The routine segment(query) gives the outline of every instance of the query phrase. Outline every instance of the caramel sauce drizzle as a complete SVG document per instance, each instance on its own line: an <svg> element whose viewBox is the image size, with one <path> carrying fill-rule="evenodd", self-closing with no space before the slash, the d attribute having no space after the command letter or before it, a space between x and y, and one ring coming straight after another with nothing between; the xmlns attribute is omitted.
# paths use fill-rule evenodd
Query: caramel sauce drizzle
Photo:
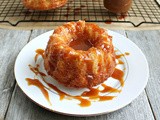
<svg viewBox="0 0 160 120"><path fill-rule="evenodd" d="M104 88L101 92L103 93L110 92L114 93L119 92L120 94L121 90L116 89L106 85L107 84L101 84L103 87Z"/></svg>
<svg viewBox="0 0 160 120"><path fill-rule="evenodd" d="M83 107L87 107L91 105L91 101L87 99L85 99L80 96L75 96L72 98L79 100L80 101L79 106Z"/></svg>
<svg viewBox="0 0 160 120"><path fill-rule="evenodd" d="M112 100L115 96L100 96L99 98L99 102L100 101Z"/></svg>
<svg viewBox="0 0 160 120"><path fill-rule="evenodd" d="M36 52L35 59L34 57L35 62L36 62L39 55L43 57L41 58L44 58L44 50L42 49L38 49L34 52Z"/></svg>
<svg viewBox="0 0 160 120"><path fill-rule="evenodd" d="M124 86L124 79L123 81L124 72L122 70L115 68L115 70L112 75L111 77L114 78L119 81L122 87Z"/></svg>
<svg viewBox="0 0 160 120"><path fill-rule="evenodd" d="M60 100L62 100L66 97L80 101L79 106L83 107L87 107L91 105L91 100L95 100L102 101L112 100L115 96L102 96L98 94L103 93L108 93L106 92L115 93L120 92L122 91L111 87L104 84L102 84L100 85L104 88L101 90L100 91L98 86L98 88L92 88L88 91L83 92L80 96L73 96L66 93L62 91L52 84L45 82L47 81L43 78L47 75L46 74L40 71L39 68L39 64L36 64L36 66L28 65L31 71L36 75L40 75L43 81L52 89L57 92L60 98ZM49 89L46 87L37 79L26 78L26 80L28 83L28 85L32 85L38 87L41 91L51 106L51 103L49 97L48 91L45 89ZM124 74L122 70L115 68L115 70L111 77L115 78L115 79L120 81L122 87L123 85L124 87L124 82L123 78ZM44 50L42 49L38 49L34 52L36 52L35 58L35 62L37 61L38 57L38 56L42 56L43 59L44 57ZM125 54L116 55L117 60L118 59L125 55L129 55L130 54L126 52ZM124 64L123 61L119 60L119 64Z"/></svg>
<svg viewBox="0 0 160 120"><path fill-rule="evenodd" d="M64 96L70 96L70 95L60 90L55 86L53 84L47 83L49 87L50 87L58 93L60 97L60 100L62 100L66 97Z"/></svg>
<svg viewBox="0 0 160 120"><path fill-rule="evenodd" d="M52 105L50 101L48 91L46 90L44 85L37 79L26 78L25 80L27 81L29 86L32 85L38 87L40 89L44 96L46 98L50 105Z"/></svg>
<svg viewBox="0 0 160 120"><path fill-rule="evenodd" d="M86 91L81 94L81 96L88 97L98 96L99 92L100 92L99 89L95 88L91 88L90 91Z"/></svg>
<svg viewBox="0 0 160 120"><path fill-rule="evenodd" d="M129 52L125 52L125 55L130 55L130 53Z"/></svg>
<svg viewBox="0 0 160 120"><path fill-rule="evenodd" d="M29 65L30 70L34 73L36 74L34 75L38 75L39 74L44 77L45 75L46 77L46 74L42 72L39 71L39 64L35 64L37 65L34 67L29 64L28 67Z"/></svg>
<svg viewBox="0 0 160 120"><path fill-rule="evenodd" d="M130 55L130 53L128 52L126 52L123 54L116 55L116 59L118 59L125 56L126 55Z"/></svg>
<svg viewBox="0 0 160 120"><path fill-rule="evenodd" d="M123 64L125 63L121 60L118 60L118 64Z"/></svg>

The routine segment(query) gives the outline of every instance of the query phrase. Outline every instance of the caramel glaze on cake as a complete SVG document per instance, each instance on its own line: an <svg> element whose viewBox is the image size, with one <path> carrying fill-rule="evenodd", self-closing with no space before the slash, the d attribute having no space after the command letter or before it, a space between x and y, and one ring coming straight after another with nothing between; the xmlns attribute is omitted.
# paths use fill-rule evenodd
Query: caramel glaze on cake
<svg viewBox="0 0 160 120"><path fill-rule="evenodd" d="M33 10L48 10L57 8L62 6L66 4L67 2L67 0L23 0L23 3L26 8Z"/></svg>
<svg viewBox="0 0 160 120"><path fill-rule="evenodd" d="M95 24L91 23L85 23L85 21L79 21L77 22L71 22L67 23L62 26L58 27L50 37L47 47L45 51L44 60L44 64L45 68L49 75L59 82L63 84L68 87L83 88L87 87L90 88L104 82L107 78L111 76L114 71L116 65L115 58L114 48L112 42L112 37L108 35L106 31Z"/></svg>

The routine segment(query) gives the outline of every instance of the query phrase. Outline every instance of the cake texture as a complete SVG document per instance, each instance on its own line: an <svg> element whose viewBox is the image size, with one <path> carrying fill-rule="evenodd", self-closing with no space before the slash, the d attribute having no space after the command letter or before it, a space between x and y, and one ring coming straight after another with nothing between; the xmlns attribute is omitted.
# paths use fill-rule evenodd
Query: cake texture
<svg viewBox="0 0 160 120"><path fill-rule="evenodd" d="M114 48L112 42L112 37L108 35L107 31L101 28L97 25L92 23L87 23L84 21L79 21L77 22L70 22L63 25L54 30L53 34L51 35L47 46L45 51L44 60L44 65L47 72L51 77L68 87L81 88L86 88L84 87L90 88L104 82L107 78L111 76L114 71L116 65L115 58Z"/></svg>

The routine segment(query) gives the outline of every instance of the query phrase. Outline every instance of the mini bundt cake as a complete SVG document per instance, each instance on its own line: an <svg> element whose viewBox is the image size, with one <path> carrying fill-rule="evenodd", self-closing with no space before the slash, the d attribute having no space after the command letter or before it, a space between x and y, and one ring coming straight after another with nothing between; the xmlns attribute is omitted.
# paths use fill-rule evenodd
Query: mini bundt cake
<svg viewBox="0 0 160 120"><path fill-rule="evenodd" d="M33 10L48 10L57 8L62 6L66 4L67 2L67 0L23 0L23 3L26 8Z"/></svg>
<svg viewBox="0 0 160 120"><path fill-rule="evenodd" d="M54 30L53 34L51 36L45 51L44 64L46 70L49 75L56 80L61 83L68 87L83 88L88 87L86 88L90 88L99 84L105 81L109 77L111 76L114 71L116 65L115 58L114 48L112 42L112 37L108 35L106 31L95 24L91 23L85 23L85 21L79 21L77 22L70 22L63 25Z"/></svg>

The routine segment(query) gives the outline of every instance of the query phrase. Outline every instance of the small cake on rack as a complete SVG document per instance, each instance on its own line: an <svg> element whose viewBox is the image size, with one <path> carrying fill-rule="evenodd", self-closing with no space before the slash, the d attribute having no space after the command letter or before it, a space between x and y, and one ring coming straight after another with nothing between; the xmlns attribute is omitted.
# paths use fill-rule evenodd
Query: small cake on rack
<svg viewBox="0 0 160 120"><path fill-rule="evenodd" d="M26 8L33 10L46 10L55 9L64 5L67 3L67 0L23 0L23 3Z"/></svg>

